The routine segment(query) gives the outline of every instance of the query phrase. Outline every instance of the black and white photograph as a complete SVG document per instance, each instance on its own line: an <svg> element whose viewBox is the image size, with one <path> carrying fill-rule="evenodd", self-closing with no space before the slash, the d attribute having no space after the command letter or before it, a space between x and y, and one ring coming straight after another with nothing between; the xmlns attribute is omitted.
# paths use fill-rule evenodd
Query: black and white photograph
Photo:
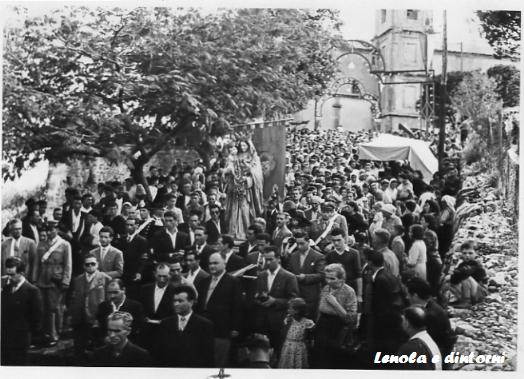
<svg viewBox="0 0 524 379"><path fill-rule="evenodd" d="M130 375L157 375L190 378L263 377L270 368L279 377L327 375L334 378L371 370L381 375L415 370L516 372L518 366L519 208L521 56L521 6L516 2L466 3L390 2L223 2L37 2L0 2L2 35L1 326L1 372L36 375L51 368L61 378L65 366L110 377L107 367L122 367Z"/></svg>

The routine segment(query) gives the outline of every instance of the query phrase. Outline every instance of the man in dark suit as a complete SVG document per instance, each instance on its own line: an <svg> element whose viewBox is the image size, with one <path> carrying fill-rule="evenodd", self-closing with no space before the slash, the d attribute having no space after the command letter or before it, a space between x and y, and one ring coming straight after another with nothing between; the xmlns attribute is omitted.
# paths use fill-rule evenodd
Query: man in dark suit
<svg viewBox="0 0 524 379"><path fill-rule="evenodd" d="M184 222L184 223L179 225L179 230L187 234L189 238L189 246L193 246L195 243L195 230L200 224L201 212L198 210L192 210L189 215L188 222Z"/></svg>
<svg viewBox="0 0 524 379"><path fill-rule="evenodd" d="M156 342L155 350L154 354L158 365L164 367L213 367L214 359L214 335L212 322L205 318L193 312L193 307L196 301L197 293L192 287L183 285L174 289L174 307L176 315L163 320L159 328L159 337Z"/></svg>
<svg viewBox="0 0 524 379"><path fill-rule="evenodd" d="M146 321L141 339L141 346L149 350L153 345L158 328L162 320L175 314L172 299L173 287L169 285L170 274L170 270L167 263L158 263L155 268L155 283L147 284L142 287L140 299L144 310Z"/></svg>
<svg viewBox="0 0 524 379"><path fill-rule="evenodd" d="M200 266L203 270L208 271L208 267L209 257L216 251L214 248L207 244L208 235L207 234L206 228L202 226L198 226L195 230L195 243L192 248L195 252L198 257L199 262Z"/></svg>
<svg viewBox="0 0 524 379"><path fill-rule="evenodd" d="M248 227L246 234L246 241L239 245L239 250L238 255L244 259L246 259L249 254L257 250L256 237L259 234L263 232L261 227L257 224L253 224Z"/></svg>
<svg viewBox="0 0 524 379"><path fill-rule="evenodd" d="M41 297L38 288L29 283L24 277L25 265L21 259L17 257L8 257L5 262L5 271L8 283L2 286L1 297L1 365L25 365L27 362L27 353L30 343L32 334L37 334L40 330L43 311L43 307Z"/></svg>
<svg viewBox="0 0 524 379"><path fill-rule="evenodd" d="M224 367L228 365L232 338L237 338L242 327L241 298L241 288L237 279L227 273L225 269L225 261L221 254L215 253L211 255L209 262L209 271L212 277L202 280L198 288L198 301L196 311L204 317L212 321L214 325L215 345L215 364L219 367Z"/></svg>
<svg viewBox="0 0 524 379"><path fill-rule="evenodd" d="M277 227L277 218L279 211L277 208L278 202L274 199L270 199L269 201L268 199L268 204L267 208L268 208L264 214L264 218L266 221L266 232L272 235L274 231Z"/></svg>
<svg viewBox="0 0 524 379"><path fill-rule="evenodd" d="M428 282L420 278L416 277L409 280L406 284L410 305L414 306L418 306L424 309L426 314L426 328L428 333L438 346L444 358L452 351L457 338L451 327L450 321L446 311L434 300L431 297L432 290Z"/></svg>
<svg viewBox="0 0 524 379"><path fill-rule="evenodd" d="M254 301L258 308L256 316L256 327L259 332L267 335L271 342L271 346L278 351L283 341L281 335L284 320L287 312L288 302L290 299L298 296L298 286L296 277L291 273L280 266L280 256L277 251L277 246L270 246L264 249L264 257L267 269L266 271L261 272L257 278L257 288Z"/></svg>
<svg viewBox="0 0 524 379"><path fill-rule="evenodd" d="M118 207L117 203L113 201L108 204L105 211L105 215L102 220L102 225L111 227L114 231L116 237L119 238L126 233L125 219L122 215L118 214Z"/></svg>
<svg viewBox="0 0 524 379"><path fill-rule="evenodd" d="M39 212L35 208L30 211L28 210L27 216L22 219L22 236L32 239L37 245L39 241L38 228L41 224L41 218Z"/></svg>
<svg viewBox="0 0 524 379"><path fill-rule="evenodd" d="M116 311L128 312L133 316L133 320L130 331L129 338L137 343L139 334L145 322L145 318L142 305L140 302L130 299L126 295L126 288L123 281L120 279L113 279L108 284L106 290L107 300L101 303L98 308L97 314L97 318L102 334L106 335L107 327L107 317L112 313Z"/></svg>
<svg viewBox="0 0 524 379"><path fill-rule="evenodd" d="M136 233L138 225L136 218L128 218L126 221L126 234L121 237L114 246L122 251L124 263L122 278L127 288L133 292L142 280L143 271L148 259L148 243L145 238Z"/></svg>
<svg viewBox="0 0 524 379"><path fill-rule="evenodd" d="M417 353L417 357L423 355L426 357L426 363L411 363L399 364L399 369L410 370L442 370L442 357L433 361L433 357L440 356L440 351L437 345L426 330L426 324L425 313L422 308L414 306L406 308L403 313L402 320L402 325L409 338L398 350L397 355L405 355L409 356L413 353Z"/></svg>
<svg viewBox="0 0 524 379"><path fill-rule="evenodd" d="M368 250L366 253L366 258L368 262L368 266L373 274L372 279L370 306L370 327L368 337L372 350L381 351L385 354L392 354L398 349L398 345L402 332L399 324L400 320L400 313L405 304L402 294L400 280L384 269L384 258L383 254L374 250Z"/></svg>
<svg viewBox="0 0 524 379"><path fill-rule="evenodd" d="M86 248L85 243L88 239L91 225L87 221L87 214L81 211L82 207L82 197L79 195L75 195L72 199L71 208L63 214L59 224L59 235L71 244L72 262L72 270L73 276L79 275L83 270L82 266L83 262L82 248Z"/></svg>
<svg viewBox="0 0 524 379"><path fill-rule="evenodd" d="M201 268L200 263L199 256L194 250L190 250L186 252L185 257L186 266L188 270L186 274L185 273L185 277L196 289L202 281L210 276L206 271Z"/></svg>
<svg viewBox="0 0 524 379"><path fill-rule="evenodd" d="M204 224L206 228L208 236L208 243L212 245L216 245L221 234L227 233L227 226L222 217L221 216L221 210L218 205L210 206L211 219Z"/></svg>
<svg viewBox="0 0 524 379"><path fill-rule="evenodd" d="M192 184L190 181L185 181L182 186L181 191L182 192L178 197L175 204L176 207L182 210L183 213L185 213L189 204L191 200Z"/></svg>
<svg viewBox="0 0 524 379"><path fill-rule="evenodd" d="M185 233L178 231L176 216L173 212L166 212L164 215L164 229L155 235L152 240L153 258L154 262L168 262L173 257L189 247L189 237Z"/></svg>
<svg viewBox="0 0 524 379"><path fill-rule="evenodd" d="M297 279L299 288L299 295L306 301L307 307L307 318L316 319L321 287L323 279L325 263L325 259L323 254L317 252L310 248L308 236L306 232L300 232L295 234L297 248L290 256L288 262L288 270L295 275Z"/></svg>
<svg viewBox="0 0 524 379"><path fill-rule="evenodd" d="M107 332L106 345L100 348L95 350L93 362L94 366L111 367L147 367L151 365L152 361L149 353L143 349L129 341L128 337L131 332L133 321L133 317L130 313L122 311L116 311L108 316L105 322L107 325Z"/></svg>
<svg viewBox="0 0 524 379"><path fill-rule="evenodd" d="M218 241L218 248L220 253L226 262L226 272L233 273L238 270L246 266L244 259L235 254L233 249L234 245L234 240L232 236L223 234Z"/></svg>

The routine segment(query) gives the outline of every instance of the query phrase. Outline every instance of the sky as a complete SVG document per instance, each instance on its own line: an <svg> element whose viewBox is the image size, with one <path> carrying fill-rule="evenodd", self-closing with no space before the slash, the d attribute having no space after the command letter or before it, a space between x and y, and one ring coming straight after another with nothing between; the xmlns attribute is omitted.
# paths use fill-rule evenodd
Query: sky
<svg viewBox="0 0 524 379"><path fill-rule="evenodd" d="M423 1L397 1L366 0L365 2L352 0L304 0L300 1L290 0L241 0L214 0L210 1L196 0L160 1L147 1L147 5L168 6L184 6L203 7L212 11L217 7L285 7L332 8L339 9L344 23L342 31L345 38L350 39L360 39L370 41L374 34L375 20L375 13L377 9L386 8L405 9L409 8L422 9L427 9L434 6L435 2ZM510 0L490 1L476 0L478 1L461 0L459 8L454 1L440 0L437 5L441 8L433 11L434 25L435 32L442 33L442 9L447 6L448 28L448 45L450 49L458 48L461 41L466 50L472 50L489 52L490 48L486 41L480 37L478 21L474 13L474 9L498 8L522 8L521 2ZM60 2L54 1L10 1L0 0L0 5L11 4L23 5L30 9L32 14L37 15L47 13L52 9L66 4L99 5L127 7L143 6L146 2L126 1L64 1ZM12 14L5 8L4 12L0 10L0 20L9 20Z"/></svg>

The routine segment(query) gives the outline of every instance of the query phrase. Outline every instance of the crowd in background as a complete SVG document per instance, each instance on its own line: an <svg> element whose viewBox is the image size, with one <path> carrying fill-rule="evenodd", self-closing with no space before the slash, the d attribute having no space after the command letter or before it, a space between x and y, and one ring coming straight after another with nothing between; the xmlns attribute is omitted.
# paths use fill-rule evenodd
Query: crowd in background
<svg viewBox="0 0 524 379"><path fill-rule="evenodd" d="M30 348L51 347L70 334L74 342L75 364L105 366L330 368L396 368L443 369L440 363L409 365L372 364L375 353L445 355L452 351L455 338L445 309L449 301L457 307L467 307L483 299L486 274L476 258L473 240L455 249L452 245L457 194L461 185L453 143L447 142L450 158L429 184L405 162L375 162L358 160L357 143L370 140L368 132L289 130L287 135L285 197L280 199L277 190L247 229L245 242L236 240L228 232L224 178L227 157L217 156L209 170L199 162L175 162L170 173L151 166L146 188L129 178L122 182L97 183L96 188L67 188L63 206L49 209L45 199L28 199L26 216L9 221L2 234L2 364L27 365ZM449 273L449 256L460 253L462 261L456 269Z"/></svg>

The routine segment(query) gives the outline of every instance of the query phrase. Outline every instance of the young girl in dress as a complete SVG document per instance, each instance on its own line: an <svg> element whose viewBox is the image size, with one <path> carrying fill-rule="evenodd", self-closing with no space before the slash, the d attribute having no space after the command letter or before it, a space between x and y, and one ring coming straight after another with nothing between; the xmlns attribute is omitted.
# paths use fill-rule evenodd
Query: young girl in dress
<svg viewBox="0 0 524 379"><path fill-rule="evenodd" d="M307 337L311 335L311 331L315 324L312 320L305 318L306 310L306 304L303 298L295 298L290 300L289 305L288 316L284 322L287 329L286 338L281 351L278 368L291 368L296 369L309 367L308 360Z"/></svg>

